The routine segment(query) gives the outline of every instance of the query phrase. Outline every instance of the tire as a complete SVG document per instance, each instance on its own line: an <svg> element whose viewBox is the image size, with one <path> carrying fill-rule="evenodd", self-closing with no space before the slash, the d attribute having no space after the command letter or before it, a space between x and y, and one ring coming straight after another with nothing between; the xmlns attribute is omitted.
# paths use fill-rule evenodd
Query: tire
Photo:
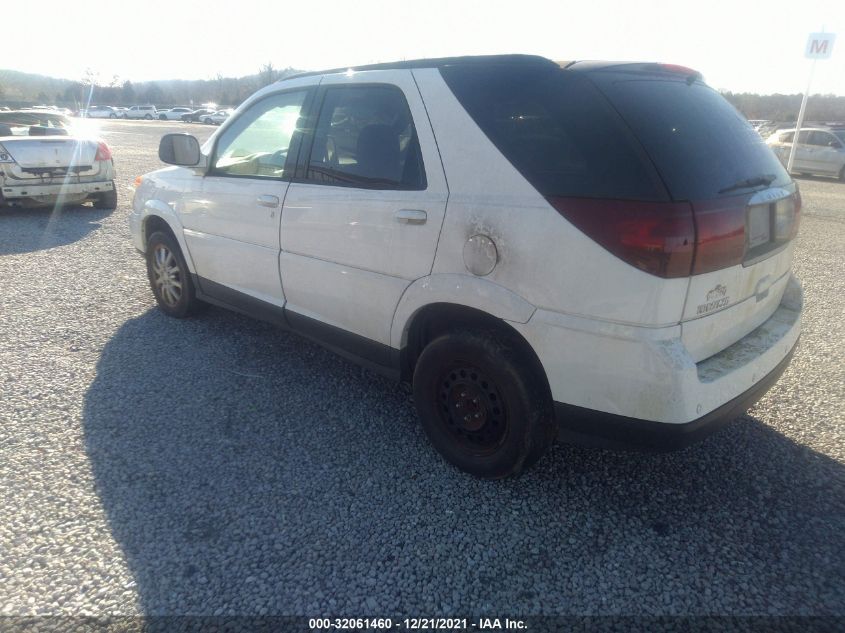
<svg viewBox="0 0 845 633"><path fill-rule="evenodd" d="M177 318L184 318L196 312L199 303L189 271L177 241L171 234L159 231L152 234L148 240L146 252L147 270L150 286L159 308L167 315ZM168 271L163 277L162 273L164 270Z"/></svg>
<svg viewBox="0 0 845 633"><path fill-rule="evenodd" d="M114 182L112 181L113 188L109 191L99 194L95 196L93 205L95 209L114 210L117 208L118 198L117 191L114 186Z"/></svg>
<svg viewBox="0 0 845 633"><path fill-rule="evenodd" d="M147 114L143 117L147 120L152 120L153 118L151 114Z"/></svg>
<svg viewBox="0 0 845 633"><path fill-rule="evenodd" d="M166 115L163 115L163 114L159 116L159 120L164 121L168 120L167 119Z"/></svg>
<svg viewBox="0 0 845 633"><path fill-rule="evenodd" d="M112 113L110 113L109 118L111 119L115 119L117 118L116 114Z"/></svg>
<svg viewBox="0 0 845 633"><path fill-rule="evenodd" d="M844 168L840 171L839 176L839 180L845 182L845 166L842 167Z"/></svg>
<svg viewBox="0 0 845 633"><path fill-rule="evenodd" d="M207 118L206 118L201 121L205 124L210 124L212 123L211 119Z"/></svg>
<svg viewBox="0 0 845 633"><path fill-rule="evenodd" d="M414 372L413 390L417 411L424 429L433 446L446 460L466 472L481 478L496 479L516 475L533 465L554 441L556 434L552 397L542 369L515 338L501 332L458 330L438 337L427 345L420 356Z"/></svg>

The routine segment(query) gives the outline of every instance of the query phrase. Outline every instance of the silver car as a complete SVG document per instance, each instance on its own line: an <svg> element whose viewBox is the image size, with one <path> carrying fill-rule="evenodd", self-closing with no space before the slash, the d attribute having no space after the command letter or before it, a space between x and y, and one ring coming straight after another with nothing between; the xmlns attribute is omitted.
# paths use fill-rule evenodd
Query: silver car
<svg viewBox="0 0 845 633"><path fill-rule="evenodd" d="M816 174L837 177L845 182L845 129L816 127L818 128L802 128L799 137L792 172L802 174ZM767 140L767 144L771 147L784 165L788 162L789 155L795 135L795 129L778 130Z"/></svg>
<svg viewBox="0 0 845 633"><path fill-rule="evenodd" d="M91 201L96 208L112 210L117 207L117 193L114 183L115 174L111 151L105 141L74 136L70 120L57 112L37 111L5 111L0 114L0 206L31 207L71 205Z"/></svg>

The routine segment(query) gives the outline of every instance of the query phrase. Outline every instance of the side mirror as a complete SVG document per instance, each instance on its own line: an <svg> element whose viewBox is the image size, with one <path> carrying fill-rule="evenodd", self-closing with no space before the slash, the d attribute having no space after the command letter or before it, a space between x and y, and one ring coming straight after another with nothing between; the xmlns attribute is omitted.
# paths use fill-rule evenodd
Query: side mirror
<svg viewBox="0 0 845 633"><path fill-rule="evenodd" d="M197 139L191 135L185 134L167 134L161 138L159 149L159 157L161 161L165 163L179 166L192 167L199 165L201 161L200 145Z"/></svg>

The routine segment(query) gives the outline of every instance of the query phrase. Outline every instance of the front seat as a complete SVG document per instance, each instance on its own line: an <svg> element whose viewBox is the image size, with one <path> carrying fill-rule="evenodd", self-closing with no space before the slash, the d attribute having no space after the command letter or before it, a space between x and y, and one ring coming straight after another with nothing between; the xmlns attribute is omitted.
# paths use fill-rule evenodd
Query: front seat
<svg viewBox="0 0 845 633"><path fill-rule="evenodd" d="M372 124L362 128L357 141L357 165L355 171L357 175L367 178L386 180L398 183L402 180L400 141L399 136L391 126L383 124Z"/></svg>

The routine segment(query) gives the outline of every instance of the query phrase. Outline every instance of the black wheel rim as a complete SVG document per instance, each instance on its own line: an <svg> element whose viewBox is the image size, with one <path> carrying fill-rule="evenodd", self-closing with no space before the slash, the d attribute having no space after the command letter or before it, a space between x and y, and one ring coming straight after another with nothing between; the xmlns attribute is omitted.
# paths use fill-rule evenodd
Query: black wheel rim
<svg viewBox="0 0 845 633"><path fill-rule="evenodd" d="M474 454L490 454L502 445L507 435L508 421L506 404L497 385L483 372L469 363L457 363L443 372L437 384L438 413L444 430L463 449Z"/></svg>

